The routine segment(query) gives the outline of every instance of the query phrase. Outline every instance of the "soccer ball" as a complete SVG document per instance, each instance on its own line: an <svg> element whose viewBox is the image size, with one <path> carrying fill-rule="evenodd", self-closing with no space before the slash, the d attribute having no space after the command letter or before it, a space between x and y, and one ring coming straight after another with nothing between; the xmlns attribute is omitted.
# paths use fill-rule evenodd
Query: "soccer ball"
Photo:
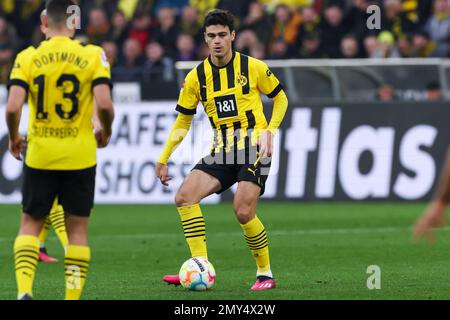
<svg viewBox="0 0 450 320"><path fill-rule="evenodd" d="M194 258L191 258L184 262L180 269L179 274L180 282L183 287L193 291L204 291L209 289L213 286L216 277L215 270L212 264L207 260L203 258L198 257Z"/></svg>

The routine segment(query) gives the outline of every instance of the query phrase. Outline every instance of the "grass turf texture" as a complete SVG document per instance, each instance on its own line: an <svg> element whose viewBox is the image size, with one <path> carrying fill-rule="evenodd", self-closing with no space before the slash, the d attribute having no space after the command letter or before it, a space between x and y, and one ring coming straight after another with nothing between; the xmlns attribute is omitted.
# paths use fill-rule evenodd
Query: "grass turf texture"
<svg viewBox="0 0 450 320"><path fill-rule="evenodd" d="M258 209L259 215L268 232L271 254L272 267L277 281L278 289L262 292L250 292L249 288L255 280L255 265L243 238L239 225L235 220L230 204L202 206L207 226L207 237L210 261L214 264L217 274L217 280L212 290L205 292L191 292L179 287L167 286L161 279L164 274L174 274L189 256L178 215L173 205L143 206L133 205L97 206L91 220L90 235L92 258L83 299L369 299L450 299L450 232L446 229L438 231L436 243L432 246L425 243L414 244L411 237L411 226L425 208L425 204L322 203L314 204L282 203L261 203ZM16 295L12 248L19 221L18 206L4 206L0 207L0 299L15 299ZM61 260L57 265L39 264L34 287L35 299L62 299L64 294L63 281L63 252L52 230L48 242L49 252ZM366 284L369 276L366 272L369 265L378 265L381 269L381 290L368 290Z"/></svg>

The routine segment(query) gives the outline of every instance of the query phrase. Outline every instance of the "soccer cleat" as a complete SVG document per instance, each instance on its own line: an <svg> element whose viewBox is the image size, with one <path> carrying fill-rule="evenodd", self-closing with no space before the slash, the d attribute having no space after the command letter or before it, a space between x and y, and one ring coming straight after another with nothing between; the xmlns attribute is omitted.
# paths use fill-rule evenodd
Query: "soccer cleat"
<svg viewBox="0 0 450 320"><path fill-rule="evenodd" d="M181 285L179 275L167 275L163 277L163 281L164 281L170 285L172 285L171 284L176 286Z"/></svg>
<svg viewBox="0 0 450 320"><path fill-rule="evenodd" d="M59 260L55 258L48 255L46 249L47 248L40 248L39 257L38 261L42 262L43 263L57 263L58 261Z"/></svg>
<svg viewBox="0 0 450 320"><path fill-rule="evenodd" d="M28 294L24 294L17 300L33 300L32 296Z"/></svg>
<svg viewBox="0 0 450 320"><path fill-rule="evenodd" d="M257 280L254 285L249 289L255 291L274 289L276 287L275 280L272 278L265 276L259 276L258 275Z"/></svg>

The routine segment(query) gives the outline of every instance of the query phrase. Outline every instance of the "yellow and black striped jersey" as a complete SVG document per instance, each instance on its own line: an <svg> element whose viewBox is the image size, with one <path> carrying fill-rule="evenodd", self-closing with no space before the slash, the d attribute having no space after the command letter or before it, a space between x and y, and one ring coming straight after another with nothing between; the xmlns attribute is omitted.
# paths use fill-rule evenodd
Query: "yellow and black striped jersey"
<svg viewBox="0 0 450 320"><path fill-rule="evenodd" d="M233 56L229 63L222 67L217 67L207 58L187 74L179 98L176 110L184 114L194 115L198 104L200 100L214 130L214 139L212 148L213 152L230 151L233 146L237 146L238 151L248 147L249 143L256 145L258 137L258 131L267 128L268 124L264 113L260 93L264 94L271 98L275 97L282 89L280 82L263 61L233 51Z"/></svg>
<svg viewBox="0 0 450 320"><path fill-rule="evenodd" d="M111 84L110 77L110 66L103 51L100 47L91 45L84 46L78 42L67 37L55 37L42 43L38 48L30 47L17 55L8 86L15 85L22 86L28 93L29 115L27 137L27 150L25 162L30 168L49 170L77 170L89 168L96 164L96 142L93 132L92 118L93 114L93 87L98 84Z"/></svg>

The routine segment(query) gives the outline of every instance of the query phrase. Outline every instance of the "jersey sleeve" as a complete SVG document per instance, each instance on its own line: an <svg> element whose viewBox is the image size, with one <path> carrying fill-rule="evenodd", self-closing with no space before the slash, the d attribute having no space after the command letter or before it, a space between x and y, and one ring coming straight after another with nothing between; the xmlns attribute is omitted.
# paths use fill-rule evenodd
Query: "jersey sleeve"
<svg viewBox="0 0 450 320"><path fill-rule="evenodd" d="M277 78L270 70L266 63L262 62L263 61L258 61L257 65L258 79L257 85L260 92L266 95L270 98L274 98L283 88L281 84Z"/></svg>
<svg viewBox="0 0 450 320"><path fill-rule="evenodd" d="M184 81L182 89L180 91L179 97L176 109L179 112L186 115L192 115L196 114L196 108L199 102L199 90L198 86L199 86L198 82L196 78L196 69L190 71L186 77Z"/></svg>
<svg viewBox="0 0 450 320"><path fill-rule="evenodd" d="M97 85L102 84L107 84L112 88L113 86L111 80L111 68L105 53L102 48L97 47L94 58L94 69L92 81L92 89Z"/></svg>
<svg viewBox="0 0 450 320"><path fill-rule="evenodd" d="M18 54L16 58L12 69L10 75L9 80L7 86L8 91L12 85L16 85L20 86L28 92L30 82L30 67L29 65L31 60L30 56L33 50L27 49Z"/></svg>

